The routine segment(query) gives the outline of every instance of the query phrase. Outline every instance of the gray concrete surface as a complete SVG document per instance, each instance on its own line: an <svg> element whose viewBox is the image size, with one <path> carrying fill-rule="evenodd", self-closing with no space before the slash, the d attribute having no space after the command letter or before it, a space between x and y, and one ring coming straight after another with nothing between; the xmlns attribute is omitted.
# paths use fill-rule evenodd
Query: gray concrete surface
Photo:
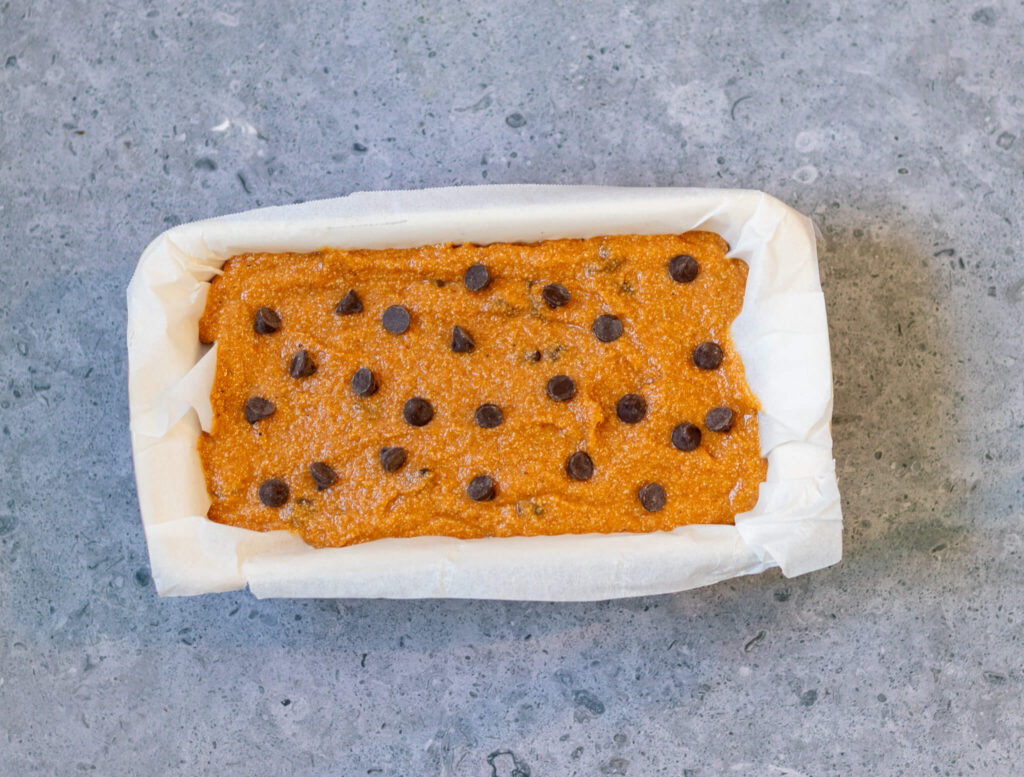
<svg viewBox="0 0 1024 777"><path fill-rule="evenodd" d="M1024 340L1024 9L1018 2L634 3L597 0L576 11L556 2L257 3L135 3L10 0L0 13L0 774L197 775L832 775L1020 775L1023 754ZM124 290L142 247L167 225L246 208L374 189L484 182L535 182L752 187L767 190L813 216L822 231L822 270L831 319L836 381L835 439L846 517L845 560L828 570L790 581L772 573L677 595L593 604L256 600L246 593L158 601L153 592L135 498L127 429Z"/></svg>

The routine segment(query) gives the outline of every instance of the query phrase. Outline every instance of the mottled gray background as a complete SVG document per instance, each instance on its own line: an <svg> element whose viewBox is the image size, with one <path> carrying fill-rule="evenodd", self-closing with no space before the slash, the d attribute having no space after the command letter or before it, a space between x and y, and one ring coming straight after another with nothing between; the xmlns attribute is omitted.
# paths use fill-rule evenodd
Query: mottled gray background
<svg viewBox="0 0 1024 777"><path fill-rule="evenodd" d="M362 2L158 3L9 0L0 14L0 774L216 775L831 775L1020 775L1024 753L1022 372L1024 301L1024 7L1019 3L902 2L590 2L585 11L557 3ZM124 333L126 285L144 244L169 225L231 211L365 190L485 182L534 182L751 187L766 190L813 216L822 231L821 260L833 341L836 385L835 447L846 518L844 562L793 581L772 573L677 595L592 604L347 601L257 601L246 593L158 601L149 576L129 453Z"/></svg>

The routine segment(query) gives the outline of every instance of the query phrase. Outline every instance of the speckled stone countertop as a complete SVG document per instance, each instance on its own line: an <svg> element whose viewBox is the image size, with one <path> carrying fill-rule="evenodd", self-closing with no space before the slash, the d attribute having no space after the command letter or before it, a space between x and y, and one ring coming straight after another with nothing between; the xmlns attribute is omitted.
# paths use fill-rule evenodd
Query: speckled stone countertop
<svg viewBox="0 0 1024 777"><path fill-rule="evenodd" d="M1024 461L1024 66L1022 5L946 2L778 3L588 3L584 12L554 3L260 3L15 1L0 5L0 774L589 775L1019 775L1024 754ZM844 562L792 581L775 572L676 595L592 604L544 604L447 601L257 601L246 592L158 601L151 582L135 496L127 430L125 288L143 246L169 225L226 212L364 190L481 183L533 182L746 187L766 190L812 216L822 231L821 266L833 341L836 389L834 433L846 521Z"/></svg>

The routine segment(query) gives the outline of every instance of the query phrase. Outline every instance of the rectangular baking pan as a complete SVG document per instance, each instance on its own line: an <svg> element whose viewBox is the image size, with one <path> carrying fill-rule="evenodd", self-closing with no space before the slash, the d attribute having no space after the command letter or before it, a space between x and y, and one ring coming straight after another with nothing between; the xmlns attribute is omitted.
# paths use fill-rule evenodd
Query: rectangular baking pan
<svg viewBox="0 0 1024 777"><path fill-rule="evenodd" d="M832 381L828 334L812 224L808 219L763 192L731 190L538 186L530 185L359 193L341 198L252 211L178 226L157 237L144 251L128 288L128 329L130 424L139 501L155 585L161 595L189 595L248 587L257 597L444 597L534 600L591 600L679 591L778 566L789 577L834 564L841 558L841 511L832 455ZM754 509L737 516L735 525L691 525L667 532L462 540L437 537L383 540L342 548L314 549L287 532L261 533L213 523L205 517L209 504L196 447L198 435L211 421L209 398L217 349L199 346L197 329L210 281L227 258L243 252L313 251L322 248L399 248L445 242L532 242L546 239L636 233L678 233L698 229L718 232L750 267L742 310L732 327L733 342L744 362L748 383L761 402L760 435L769 470Z"/></svg>

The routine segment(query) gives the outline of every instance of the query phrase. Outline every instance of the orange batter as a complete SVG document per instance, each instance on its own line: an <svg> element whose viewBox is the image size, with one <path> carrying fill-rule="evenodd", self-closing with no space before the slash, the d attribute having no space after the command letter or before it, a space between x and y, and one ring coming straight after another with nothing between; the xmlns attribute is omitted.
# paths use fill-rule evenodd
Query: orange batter
<svg viewBox="0 0 1024 777"><path fill-rule="evenodd" d="M667 530L690 523L728 523L754 505L767 468L758 448L757 401L745 382L742 362L734 350L728 328L742 306L747 264L725 256L729 245L714 233L692 232L680 235L632 235L546 241L536 244L442 245L390 250L325 250L308 254L248 254L232 258L212 284L199 330L201 341L218 343L212 433L200 435L199 451L212 503L208 515L214 521L256 530L290 529L315 546L339 546L381 538L438 535L463 538L571 533ZM718 366L697 367L695 347L716 342L724 356ZM352 377L362 367L372 372L373 389ZM569 399L566 381L548 383L554 376L568 376L576 391ZM396 304L409 311L407 328L400 312L383 313ZM413 398L424 399L434 414L420 426L427 413ZM477 263L488 269L463 275Z"/></svg>

